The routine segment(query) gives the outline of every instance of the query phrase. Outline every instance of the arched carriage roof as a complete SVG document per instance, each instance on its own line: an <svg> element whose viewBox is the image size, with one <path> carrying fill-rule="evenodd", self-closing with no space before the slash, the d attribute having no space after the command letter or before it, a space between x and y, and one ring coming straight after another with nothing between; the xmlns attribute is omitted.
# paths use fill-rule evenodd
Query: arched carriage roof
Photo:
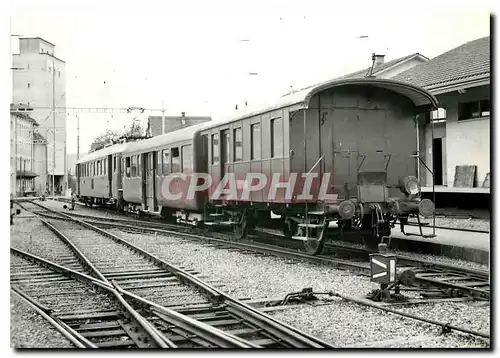
<svg viewBox="0 0 500 358"><path fill-rule="evenodd" d="M438 101L430 92L420 87L404 82L386 79L372 78L334 79L296 91L281 97L280 99L267 106L262 106L259 110L250 109L243 113L237 116L233 115L229 118L208 122L209 128L269 112L288 107L292 107L296 110L308 108L309 103L313 96L323 91L330 89L353 85L362 86L369 86L381 88L403 95L412 101L415 106L423 111L438 108Z"/></svg>
<svg viewBox="0 0 500 358"><path fill-rule="evenodd" d="M132 142L127 142L129 143L123 143L115 144L87 154L80 158L76 163L77 164L84 163L90 161L96 160L101 158L105 158L109 155L110 155L123 152Z"/></svg>

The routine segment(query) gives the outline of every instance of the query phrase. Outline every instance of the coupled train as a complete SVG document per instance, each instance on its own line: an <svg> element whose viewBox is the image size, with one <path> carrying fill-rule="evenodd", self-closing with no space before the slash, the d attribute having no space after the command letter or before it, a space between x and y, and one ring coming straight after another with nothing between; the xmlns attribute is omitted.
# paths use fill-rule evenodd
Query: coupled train
<svg viewBox="0 0 500 358"><path fill-rule="evenodd" d="M403 227L410 215L432 216L434 212L434 202L421 198L417 172L423 169L418 148L424 146L418 132L422 132L424 123L418 117L438 107L435 97L422 88L401 82L367 77L362 79L333 80L286 95L269 108L230 119L203 123L141 141L117 144L89 153L77 162L77 194L80 201L90 204L111 205L121 210L153 214L195 226L218 227L232 227L238 237L247 234L256 226L279 223L285 236L303 241L307 252L320 253L327 237L357 232L368 246L373 246L398 223Z"/></svg>

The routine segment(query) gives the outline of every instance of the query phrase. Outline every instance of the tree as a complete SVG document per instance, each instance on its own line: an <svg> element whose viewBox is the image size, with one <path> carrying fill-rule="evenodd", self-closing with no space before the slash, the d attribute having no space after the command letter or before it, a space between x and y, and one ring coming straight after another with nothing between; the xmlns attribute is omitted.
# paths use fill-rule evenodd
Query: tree
<svg viewBox="0 0 500 358"><path fill-rule="evenodd" d="M93 141L91 145L91 150L94 150L99 149L110 143L114 143L120 136L119 132L108 129L106 132L96 137Z"/></svg>
<svg viewBox="0 0 500 358"><path fill-rule="evenodd" d="M145 133L145 132L140 124L134 121L128 128L126 128L123 134L123 136L128 137L143 137Z"/></svg>
<svg viewBox="0 0 500 358"><path fill-rule="evenodd" d="M112 144L117 143L120 138L131 139L141 139L145 138L145 131L142 127L140 123L135 121L129 126L124 128L122 132L117 131L108 129L106 132L96 137L93 141L91 145L91 150L97 150L102 148L108 144Z"/></svg>

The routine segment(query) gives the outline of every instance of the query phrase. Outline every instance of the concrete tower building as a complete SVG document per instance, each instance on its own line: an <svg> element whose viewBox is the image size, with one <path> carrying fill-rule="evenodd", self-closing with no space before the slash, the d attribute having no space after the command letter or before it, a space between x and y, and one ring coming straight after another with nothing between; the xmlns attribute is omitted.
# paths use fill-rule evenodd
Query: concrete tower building
<svg viewBox="0 0 500 358"><path fill-rule="evenodd" d="M67 186L66 151L66 111L65 70L65 62L54 56L54 45L46 40L38 38L19 38L19 54L13 54L13 104L23 103L28 105L34 109L29 115L39 123L38 132L47 140L47 157L46 174L47 182L43 184L51 194L53 178L56 192L62 189L63 194Z"/></svg>

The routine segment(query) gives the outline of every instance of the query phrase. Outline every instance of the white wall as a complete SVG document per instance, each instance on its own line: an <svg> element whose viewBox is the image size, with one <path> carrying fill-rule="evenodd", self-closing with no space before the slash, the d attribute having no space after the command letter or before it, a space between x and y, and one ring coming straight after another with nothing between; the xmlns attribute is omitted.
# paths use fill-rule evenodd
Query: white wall
<svg viewBox="0 0 500 358"><path fill-rule="evenodd" d="M490 117L463 121L451 121L447 123L446 133L447 137L447 182L449 187L453 186L455 170L455 165L477 165L476 172L477 186L481 186L486 176L490 171Z"/></svg>

